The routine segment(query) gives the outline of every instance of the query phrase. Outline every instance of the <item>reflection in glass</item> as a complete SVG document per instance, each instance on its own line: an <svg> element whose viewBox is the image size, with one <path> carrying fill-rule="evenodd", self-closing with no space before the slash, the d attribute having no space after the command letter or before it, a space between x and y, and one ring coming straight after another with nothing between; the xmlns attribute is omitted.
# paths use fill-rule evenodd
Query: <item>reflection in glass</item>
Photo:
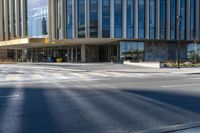
<svg viewBox="0 0 200 133"><path fill-rule="evenodd" d="M150 25L150 38L153 39L155 38L155 0L150 0L150 11L149 16L150 14L149 19L150 17L150 23L149 21Z"/></svg>
<svg viewBox="0 0 200 133"><path fill-rule="evenodd" d="M134 17L133 13L134 9L134 1L132 0L127 0L127 37L129 38L133 38L134 28L133 24L134 26L134 20L133 22L134 18L132 17Z"/></svg>
<svg viewBox="0 0 200 133"><path fill-rule="evenodd" d="M138 16L139 18L138 17L139 23L139 38L144 38L144 28L145 14L144 4L144 0L139 0L138 3L139 4L138 7L139 8L138 11Z"/></svg>
<svg viewBox="0 0 200 133"><path fill-rule="evenodd" d="M171 14L170 19L171 23L170 21L171 28L170 31L171 29L171 39L175 39L176 34L174 33L176 33L175 28L176 30L176 0L171 0L170 3L171 3L170 6L171 4L170 9L170 16Z"/></svg>
<svg viewBox="0 0 200 133"><path fill-rule="evenodd" d="M109 38L110 36L110 0L102 0L102 37L105 38Z"/></svg>
<svg viewBox="0 0 200 133"><path fill-rule="evenodd" d="M191 9L190 7L191 11L191 16L190 14L191 18L190 17L191 20L191 30L190 28L191 32L191 39L194 39L195 35L196 37L195 32L195 0L191 0L190 3ZM188 32L189 32L189 31L188 30Z"/></svg>
<svg viewBox="0 0 200 133"><path fill-rule="evenodd" d="M181 14L182 18L181 25L181 39L185 39L185 27L186 13L186 0L181 0Z"/></svg>
<svg viewBox="0 0 200 133"><path fill-rule="evenodd" d="M115 12L115 18L114 16L115 20L115 28L114 26L115 32L115 37L117 38L121 38L122 36L122 0L115 0L115 6L114 10L115 8L114 14Z"/></svg>
<svg viewBox="0 0 200 133"><path fill-rule="evenodd" d="M67 35L66 33L67 37L68 38L72 38L72 0L68 0L66 1L67 7L67 11L66 15L67 15L66 19L67 23Z"/></svg>
<svg viewBox="0 0 200 133"><path fill-rule="evenodd" d="M48 0L28 0L27 2L28 6L27 11L28 9L28 35L32 37L41 37L42 35L42 31L43 27L42 26L42 21L44 17L46 21L47 33L48 31Z"/></svg>
<svg viewBox="0 0 200 133"><path fill-rule="evenodd" d="M90 37L93 38L97 37L98 33L98 0L90 0Z"/></svg>
<svg viewBox="0 0 200 133"><path fill-rule="evenodd" d="M78 37L80 38L84 38L85 36L85 0L78 0Z"/></svg>
<svg viewBox="0 0 200 133"><path fill-rule="evenodd" d="M130 61L135 62L139 62L144 61L144 42L120 42L120 60L123 61L129 60Z"/></svg>
<svg viewBox="0 0 200 133"><path fill-rule="evenodd" d="M165 0L161 0L160 3L160 37L161 39L165 39L166 35L166 4Z"/></svg>

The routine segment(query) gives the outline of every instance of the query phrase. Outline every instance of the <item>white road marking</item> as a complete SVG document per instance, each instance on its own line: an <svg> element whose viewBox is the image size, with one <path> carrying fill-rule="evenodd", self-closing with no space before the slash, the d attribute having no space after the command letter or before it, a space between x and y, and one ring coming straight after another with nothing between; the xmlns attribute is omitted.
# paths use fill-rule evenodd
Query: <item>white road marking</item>
<svg viewBox="0 0 200 133"><path fill-rule="evenodd" d="M12 80L16 81L21 80L21 79L20 75L14 74L10 75L7 75L5 79L5 80L9 81Z"/></svg>
<svg viewBox="0 0 200 133"><path fill-rule="evenodd" d="M196 86L200 86L200 84L183 84L179 85L170 85L162 86L160 87L165 88L178 87L187 87Z"/></svg>
<svg viewBox="0 0 200 133"><path fill-rule="evenodd" d="M199 80L200 78L188 78L194 80Z"/></svg>
<svg viewBox="0 0 200 133"><path fill-rule="evenodd" d="M11 95L7 96L0 96L0 98L13 98L20 97L20 95Z"/></svg>

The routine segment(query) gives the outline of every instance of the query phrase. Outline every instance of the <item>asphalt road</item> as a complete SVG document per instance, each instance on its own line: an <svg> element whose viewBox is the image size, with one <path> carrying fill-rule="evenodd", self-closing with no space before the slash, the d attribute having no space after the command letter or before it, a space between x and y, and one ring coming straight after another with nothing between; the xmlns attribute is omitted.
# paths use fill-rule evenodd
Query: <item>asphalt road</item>
<svg viewBox="0 0 200 133"><path fill-rule="evenodd" d="M154 69L148 71L144 68L137 68L124 66L119 64L115 65L106 64L102 65L98 64L70 65L26 64L20 64L16 65L0 65L0 133L130 133L137 132L142 133L155 132L196 133L200 133L200 73L188 74L166 73L162 72L156 73ZM132 70L133 68L136 72L122 72L118 70ZM140 70L137 74L137 69Z"/></svg>

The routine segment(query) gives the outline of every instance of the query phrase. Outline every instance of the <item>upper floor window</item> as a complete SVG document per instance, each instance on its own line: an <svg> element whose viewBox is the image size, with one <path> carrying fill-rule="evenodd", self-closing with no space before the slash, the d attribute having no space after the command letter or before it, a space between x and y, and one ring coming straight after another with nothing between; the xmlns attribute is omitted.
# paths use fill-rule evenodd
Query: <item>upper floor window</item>
<svg viewBox="0 0 200 133"><path fill-rule="evenodd" d="M115 0L115 8L113 9L115 9L114 13L115 13L114 17L115 21L115 28L114 26L115 36L117 38L121 38L122 36L122 0Z"/></svg>

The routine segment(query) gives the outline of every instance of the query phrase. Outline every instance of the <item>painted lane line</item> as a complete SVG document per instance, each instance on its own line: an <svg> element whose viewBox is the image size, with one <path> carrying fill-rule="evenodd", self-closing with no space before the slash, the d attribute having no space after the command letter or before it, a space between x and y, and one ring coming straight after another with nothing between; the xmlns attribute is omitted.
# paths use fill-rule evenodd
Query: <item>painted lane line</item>
<svg viewBox="0 0 200 133"><path fill-rule="evenodd" d="M188 79L196 80L200 79L200 78L190 78Z"/></svg>
<svg viewBox="0 0 200 133"><path fill-rule="evenodd" d="M196 86L200 86L200 84L183 84L179 85L170 85L162 86L160 87L165 88L178 87L187 87Z"/></svg>
<svg viewBox="0 0 200 133"><path fill-rule="evenodd" d="M200 127L200 121L197 122L189 123L187 123L178 125L174 125L166 127L156 129L141 131L135 133L161 133L172 132L183 131L189 129Z"/></svg>
<svg viewBox="0 0 200 133"><path fill-rule="evenodd" d="M0 96L0 98L13 98L20 97L20 95L12 95L8 96Z"/></svg>

